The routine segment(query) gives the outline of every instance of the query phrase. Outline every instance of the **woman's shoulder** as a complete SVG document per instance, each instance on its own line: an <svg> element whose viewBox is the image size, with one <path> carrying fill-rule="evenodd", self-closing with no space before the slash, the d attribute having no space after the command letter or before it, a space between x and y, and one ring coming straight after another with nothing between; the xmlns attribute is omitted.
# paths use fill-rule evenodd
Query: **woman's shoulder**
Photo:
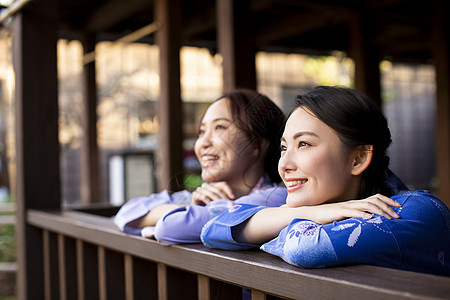
<svg viewBox="0 0 450 300"><path fill-rule="evenodd" d="M425 220L432 223L444 220L447 225L448 230L450 231L450 210L439 198L427 191L419 190L413 191L403 191L392 197L395 201L399 202L401 206L398 212L402 218Z"/></svg>
<svg viewBox="0 0 450 300"><path fill-rule="evenodd" d="M398 202L402 205L430 205L435 206L448 211L448 207L436 196L425 190L408 190L406 191L401 191L396 194L391 198Z"/></svg>
<svg viewBox="0 0 450 300"><path fill-rule="evenodd" d="M241 203L266 206L271 207L275 207L280 206L286 203L287 191L284 186L275 185L264 189L254 190L248 195L244 196L240 198L234 202L238 204Z"/></svg>

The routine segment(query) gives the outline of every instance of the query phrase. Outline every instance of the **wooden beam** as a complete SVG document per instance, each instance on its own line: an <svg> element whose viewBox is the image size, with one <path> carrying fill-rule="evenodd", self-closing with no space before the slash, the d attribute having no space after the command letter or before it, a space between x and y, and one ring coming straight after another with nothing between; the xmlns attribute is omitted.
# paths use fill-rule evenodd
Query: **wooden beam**
<svg viewBox="0 0 450 300"><path fill-rule="evenodd" d="M83 91L84 113L82 122L83 128L83 135L81 149L81 200L82 204L89 204L101 201L100 192L99 153L97 139L97 92L96 75L95 60L85 63L83 69ZM84 55L91 53L95 53L95 48L96 42L94 36L85 36L83 43L83 51Z"/></svg>
<svg viewBox="0 0 450 300"><path fill-rule="evenodd" d="M12 1L10 5L6 8L1 11L0 16L0 24L1 24L18 12L29 2L32 0L15 0L17 1Z"/></svg>
<svg viewBox="0 0 450 300"><path fill-rule="evenodd" d="M15 119L17 183L16 189L17 219L16 233L17 237L17 259L19 267L17 280L18 286L18 299L27 299L31 297L44 298L43 265L42 261L43 253L41 231L27 224L26 211L30 208L60 209L60 180L58 126L58 93L56 44L57 40L57 0L45 0L37 2L30 2L14 18L12 22L13 40L12 44L13 60L15 75Z"/></svg>
<svg viewBox="0 0 450 300"><path fill-rule="evenodd" d="M225 91L236 88L245 88L256 89L256 75L255 50L253 45L250 30L248 0L216 0L217 30L218 48L223 58L223 90Z"/></svg>
<svg viewBox="0 0 450 300"><path fill-rule="evenodd" d="M441 200L450 206L450 89L449 85L450 79L450 61L449 57L450 49L450 22L447 16L450 11L449 5L447 1L434 1L434 14L433 43L432 45L436 71L436 86L437 106L436 111L437 115L436 132L436 146L437 150L436 161L437 174L439 184L437 193Z"/></svg>
<svg viewBox="0 0 450 300"><path fill-rule="evenodd" d="M118 23L130 18L135 14L147 8L151 8L151 1L145 0L124 1L120 0L113 0L111 1L105 1L103 6L100 7L89 15L89 16L84 27L88 33L93 33L103 31Z"/></svg>
<svg viewBox="0 0 450 300"><path fill-rule="evenodd" d="M207 8L196 12L196 13L189 17L189 19L186 23L186 27L183 28L182 37L183 40L195 40L197 36L203 34L207 32L215 29L216 23L215 7L207 7Z"/></svg>
<svg viewBox="0 0 450 300"><path fill-rule="evenodd" d="M288 38L294 37L320 29L325 29L335 24L342 23L348 19L349 12L346 10L340 9L338 14L333 10L324 10L310 11L302 14L298 14L294 16L290 16L276 23L271 23L259 30L255 38L255 45L262 46Z"/></svg>
<svg viewBox="0 0 450 300"><path fill-rule="evenodd" d="M183 173L183 154L182 143L183 139L182 124L182 106L180 86L180 52L181 10L172 8L178 7L182 4L180 0L155 0L155 20L160 23L160 28L156 33L156 41L160 51L160 97L158 103L158 117L160 132L160 147L158 156L160 176L158 176L158 186L159 190L166 189L170 191L175 191L183 188L183 181L181 177Z"/></svg>
<svg viewBox="0 0 450 300"><path fill-rule="evenodd" d="M369 44L371 33L366 18L359 13L354 13L349 20L349 32L350 36L349 43L349 52L351 57L354 61L355 66L354 77L354 88L364 93L370 97L381 106L381 88L379 63L379 59L373 45Z"/></svg>

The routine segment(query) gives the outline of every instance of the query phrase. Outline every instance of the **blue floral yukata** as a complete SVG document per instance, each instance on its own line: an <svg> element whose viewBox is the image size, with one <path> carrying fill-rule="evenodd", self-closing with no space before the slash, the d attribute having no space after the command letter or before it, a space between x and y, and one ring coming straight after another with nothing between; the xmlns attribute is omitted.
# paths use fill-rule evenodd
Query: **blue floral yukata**
<svg viewBox="0 0 450 300"><path fill-rule="evenodd" d="M402 207L392 207L400 215L399 219L389 219L375 214L371 219L351 218L323 225L304 219L295 219L285 228L281 231L278 237L262 245L239 243L234 240L232 234L232 227L241 224L264 207L260 206L241 204L235 206L206 224L202 230L201 237L204 244L209 247L234 250L242 250L257 247L267 252L278 256L290 264L305 268L318 268L342 265L365 264L440 275L450 276L450 211L437 197L422 191L405 191L391 198L400 203Z"/></svg>

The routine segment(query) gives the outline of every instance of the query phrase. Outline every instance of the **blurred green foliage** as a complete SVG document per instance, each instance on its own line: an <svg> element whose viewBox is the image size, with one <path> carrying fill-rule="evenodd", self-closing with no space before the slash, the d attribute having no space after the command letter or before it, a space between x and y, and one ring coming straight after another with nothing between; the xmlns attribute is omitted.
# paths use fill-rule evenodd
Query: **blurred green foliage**
<svg viewBox="0 0 450 300"><path fill-rule="evenodd" d="M203 181L200 175L192 174L188 174L184 176L184 184L186 189L190 191L193 191L203 183Z"/></svg>
<svg viewBox="0 0 450 300"><path fill-rule="evenodd" d="M16 241L15 224L4 224L0 226L0 263L12 263L16 261ZM11 300L16 299L16 276L15 272L0 272L0 300ZM0 218L3 216L12 216L16 213L12 212L0 212ZM12 202L14 199L9 198L7 202Z"/></svg>
<svg viewBox="0 0 450 300"><path fill-rule="evenodd" d="M16 251L15 230L14 225L0 225L0 262L15 262L16 260Z"/></svg>

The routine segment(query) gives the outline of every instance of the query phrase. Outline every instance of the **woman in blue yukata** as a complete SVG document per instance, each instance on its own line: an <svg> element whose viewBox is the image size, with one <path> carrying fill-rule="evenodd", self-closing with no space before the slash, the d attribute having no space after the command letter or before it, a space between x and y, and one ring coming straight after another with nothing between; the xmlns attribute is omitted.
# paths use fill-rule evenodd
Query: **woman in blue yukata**
<svg viewBox="0 0 450 300"><path fill-rule="evenodd" d="M205 225L200 236L207 247L235 250L259 247L266 252L279 256L290 264L306 268L315 268L353 264L366 264L450 276L450 210L436 197L423 191L406 191L395 194L386 183L386 176L389 159L386 152L391 142L391 137L386 120L375 103L363 95L351 89L319 86L305 94L298 96L296 106L287 120L281 142L281 156L278 167L279 173L287 188L288 195L285 206L270 208L256 205L238 204ZM362 199L366 197L365 201L350 199Z"/></svg>
<svg viewBox="0 0 450 300"><path fill-rule="evenodd" d="M159 193L133 199L124 204L115 217L115 223L123 232L148 237L154 237L159 241L169 244L186 243L200 243L200 230L206 222L237 203L245 203L268 206L279 206L285 203L286 189L278 186L281 181L277 169L277 163L279 156L279 142L285 117L282 111L268 98L252 90L238 89L226 93L215 101L207 110L200 124L198 138L195 144L195 153L200 162L202 170L201 175L205 183L192 193L185 190L171 194L166 190Z"/></svg>

